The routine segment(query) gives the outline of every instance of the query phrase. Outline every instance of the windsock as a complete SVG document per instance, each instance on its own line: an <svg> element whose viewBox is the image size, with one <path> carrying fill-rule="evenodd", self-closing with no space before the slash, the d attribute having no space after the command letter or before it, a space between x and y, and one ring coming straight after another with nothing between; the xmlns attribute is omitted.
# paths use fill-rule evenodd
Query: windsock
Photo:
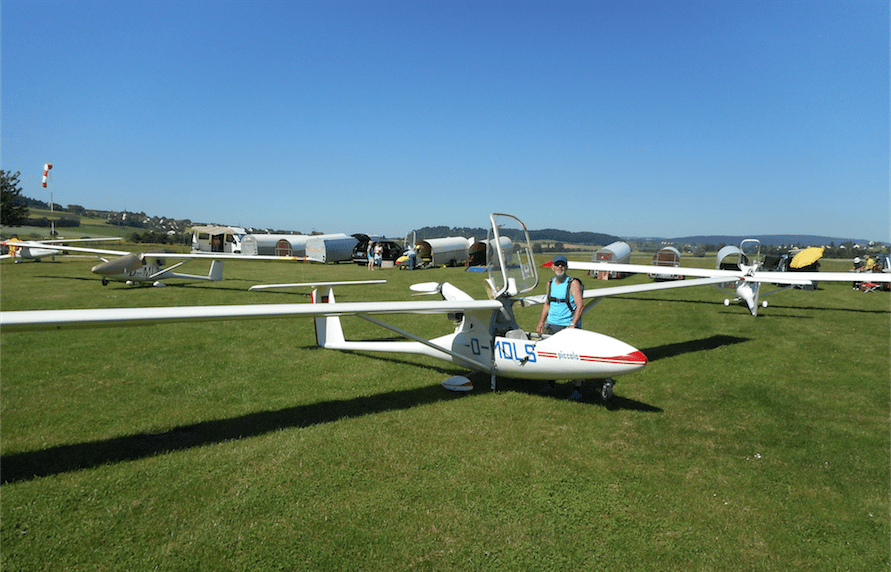
<svg viewBox="0 0 891 572"><path fill-rule="evenodd" d="M52 164L48 163L44 165L43 179L42 182L43 189L47 187L47 179L49 172L52 168Z"/></svg>

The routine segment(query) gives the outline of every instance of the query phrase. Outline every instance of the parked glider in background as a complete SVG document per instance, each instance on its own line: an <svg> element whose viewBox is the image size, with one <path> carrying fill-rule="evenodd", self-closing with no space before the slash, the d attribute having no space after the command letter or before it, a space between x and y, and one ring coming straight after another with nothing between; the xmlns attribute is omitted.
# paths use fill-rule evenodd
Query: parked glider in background
<svg viewBox="0 0 891 572"><path fill-rule="evenodd" d="M33 260L38 263L42 258L49 257L53 260L56 254L61 254L62 250L54 245L62 243L67 244L74 243L122 240L120 237L109 237L107 238L58 239L34 241L25 241L15 238L8 239L0 244L9 248L9 254L0 255L0 259L15 258L15 263L19 263L25 260Z"/></svg>
<svg viewBox="0 0 891 572"><path fill-rule="evenodd" d="M221 253L175 253L158 251L137 253L123 251L67 246L55 246L60 251L83 252L99 255L103 262L94 266L90 271L102 277L102 285L108 285L109 281L118 281L133 285L149 283L157 287L166 286L161 280L176 279L218 281L222 279L224 260L252 260L301 261L314 260L306 257L249 256ZM177 273L172 271L193 259L213 260L208 276ZM21 242L26 248L39 247L43 243ZM171 266L166 266L167 259L182 260ZM118 259L109 260L101 256L119 256Z"/></svg>
<svg viewBox="0 0 891 572"><path fill-rule="evenodd" d="M700 276L702 280L694 280L676 284L679 287L709 284L722 290L736 295L734 301L743 301L752 315L757 317L758 307L768 307L767 301L758 299L763 296L795 286L808 286L820 281L830 281L851 282L856 277L848 272L781 272L761 270L760 243L757 239L745 239L740 245L738 252L738 269L708 269L684 267L676 267L677 271L685 276ZM574 261L569 261L568 265L569 269L592 270L596 271L609 270L632 273L646 273L652 271L652 266L629 264L590 263ZM785 285L777 290L761 294L760 289L762 283ZM876 280L880 282L891 282L891 275L882 275ZM729 306L731 299L724 299L724 305Z"/></svg>
<svg viewBox="0 0 891 572"><path fill-rule="evenodd" d="M489 375L494 390L497 376L535 380L602 379L601 396L605 401L613 396L613 377L641 370L647 363L646 355L625 342L588 330L566 329L548 337L520 330L514 315L514 305L526 306L544 303L545 295L523 297L540 283L528 233L524 224L509 214L492 214L490 236L486 242L488 276L486 283L490 300L476 300L450 283L427 283L414 285L411 289L420 294L439 294L442 300L337 303L331 286L313 292L313 304L264 304L254 305L0 312L0 331L6 332L196 321L314 317L317 341L320 346L330 349L421 354ZM379 319L386 314L446 314L456 323L453 332L433 339L426 339ZM353 341L345 339L341 316L357 317L399 334L410 341ZM584 293L586 299L646 290L674 288L677 282L595 289ZM472 390L471 381L461 375L444 380L443 386L454 391Z"/></svg>

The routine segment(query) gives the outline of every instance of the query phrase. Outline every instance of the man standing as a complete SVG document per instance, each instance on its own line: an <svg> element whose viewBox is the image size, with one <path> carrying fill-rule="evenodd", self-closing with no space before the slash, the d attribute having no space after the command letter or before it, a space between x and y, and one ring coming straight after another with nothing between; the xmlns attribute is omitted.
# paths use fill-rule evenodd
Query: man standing
<svg viewBox="0 0 891 572"><path fill-rule="evenodd" d="M565 256L559 255L552 260L552 266L555 276L548 283L546 300L543 306L541 317L537 327L538 334L553 334L566 328L580 328L583 309L582 286L580 280L570 276L566 273L568 264ZM579 400L582 396L580 389L582 384L581 380L576 380L574 390L570 396L570 400ZM547 387L551 390L555 389L555 385L552 381Z"/></svg>

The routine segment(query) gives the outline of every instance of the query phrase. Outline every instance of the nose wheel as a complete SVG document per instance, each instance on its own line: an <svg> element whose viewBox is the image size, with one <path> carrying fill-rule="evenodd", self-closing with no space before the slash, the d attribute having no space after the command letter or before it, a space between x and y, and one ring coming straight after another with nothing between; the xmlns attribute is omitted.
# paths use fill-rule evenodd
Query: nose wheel
<svg viewBox="0 0 891 572"><path fill-rule="evenodd" d="M608 402L612 399L614 395L613 390L614 382L611 378L607 378L603 383L601 387L600 394L602 402Z"/></svg>

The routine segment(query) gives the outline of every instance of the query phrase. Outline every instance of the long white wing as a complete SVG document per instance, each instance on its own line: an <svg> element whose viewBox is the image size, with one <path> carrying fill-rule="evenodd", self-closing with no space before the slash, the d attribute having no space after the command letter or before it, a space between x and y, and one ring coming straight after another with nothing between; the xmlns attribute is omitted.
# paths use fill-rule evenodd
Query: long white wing
<svg viewBox="0 0 891 572"><path fill-rule="evenodd" d="M891 274L883 273L823 272L777 272L759 271L749 275L742 271L679 267L660 267L649 265L619 264L606 263L569 261L568 267L572 269L598 271L609 271L629 273L651 273L657 268L669 269L674 274L712 278L723 277L722 281L741 280L756 282L767 282L781 284L806 284L815 281L839 281L843 282L858 281L891 282Z"/></svg>
<svg viewBox="0 0 891 572"><path fill-rule="evenodd" d="M308 257L260 255L253 256L228 253L191 253L145 252L139 254L144 258L179 259L239 260L266 260L323 262L323 261ZM63 251L81 252L117 256L125 256L133 253L126 251L112 250L87 247L80 247L65 245L54 245L49 246L43 243L27 241L15 243L18 247L47 248Z"/></svg>
<svg viewBox="0 0 891 572"><path fill-rule="evenodd" d="M142 258L177 259L198 259L221 260L233 260L252 261L261 260L294 261L323 262L322 260L309 257L262 255L246 255L227 253L174 253L152 252L141 253Z"/></svg>
<svg viewBox="0 0 891 572"><path fill-rule="evenodd" d="M82 252L118 256L124 256L132 253L126 251L112 250L87 247L77 247L65 245L60 245L54 244L50 245L40 242L27 241L23 242L12 243L19 247L42 248L51 248L55 250L64 251Z"/></svg>
<svg viewBox="0 0 891 572"><path fill-rule="evenodd" d="M502 308L501 302L494 300L473 300L457 301L442 300L438 301L409 301L308 304L275 304L162 307L111 309L89 309L14 311L0 312L0 331L7 332L142 325L178 322L212 321L354 315L361 314L398 314L402 313L431 314L480 310L493 310Z"/></svg>
<svg viewBox="0 0 891 572"><path fill-rule="evenodd" d="M729 279L725 277L711 277L691 280L649 283L599 288L586 289L583 294L583 299L591 299L619 295L696 286L709 285L725 282ZM518 298L525 306L545 303L546 295L541 295Z"/></svg>
<svg viewBox="0 0 891 572"><path fill-rule="evenodd" d="M122 237L95 237L93 238L63 239L51 239L28 241L37 244L47 244L77 242L94 242L117 241L122 240Z"/></svg>
<svg viewBox="0 0 891 572"><path fill-rule="evenodd" d="M891 274L886 273L870 272L859 273L849 272L774 272L760 271L754 273L752 280L756 281L778 283L795 283L791 281L796 279L816 282L823 281L850 282L854 281L871 282L891 282Z"/></svg>

